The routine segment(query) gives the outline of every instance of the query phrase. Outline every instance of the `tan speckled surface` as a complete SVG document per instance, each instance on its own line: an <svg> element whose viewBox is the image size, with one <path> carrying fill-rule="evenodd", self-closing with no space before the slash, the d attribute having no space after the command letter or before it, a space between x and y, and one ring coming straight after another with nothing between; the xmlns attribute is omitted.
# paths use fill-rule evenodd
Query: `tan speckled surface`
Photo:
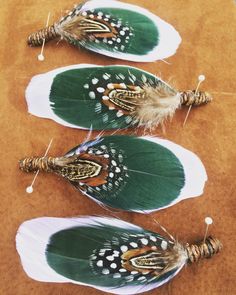
<svg viewBox="0 0 236 295"><path fill-rule="evenodd" d="M138 4L147 8L175 26L182 36L183 41L176 55L168 59L171 65L161 62L140 64L125 62L94 54L84 50L80 51L62 42L57 46L53 42L46 46L46 60L42 64L35 59L40 50L27 47L26 42L27 35L44 24L50 10L55 21L60 16L61 12L71 8L74 4L73 0L43 1L22 0L18 1L8 0L1 3L0 19L1 29L1 45L0 49L1 69L0 83L1 97L0 125L1 129L1 149L0 190L1 194L0 253L0 294L7 295L94 295L103 293L94 289L70 284L46 284L29 279L23 271L15 247L14 239L18 227L24 220L40 216L68 216L82 214L105 214L109 213L90 200L84 197L71 186L54 175L40 175L35 186L35 193L29 196L25 192L25 188L32 181L32 175L23 173L18 170L17 161L24 156L35 154L43 154L49 141L53 136L54 140L50 155L60 155L76 145L86 136L86 132L70 129L59 125L52 121L41 119L28 115L24 98L25 87L33 75L59 67L77 63L118 64L127 64L134 65L161 76L165 80L172 78L173 84L179 89L195 88L197 76L202 73L208 78L202 87L206 90L217 92L214 96L214 102L206 106L192 111L186 128L181 127L187 110L178 111L172 122L167 125L166 137L197 153L205 164L209 178L203 197L188 200L153 215L173 234L181 240L191 242L203 236L205 227L203 220L209 214L215 221L209 232L222 240L224 247L222 253L210 260L186 268L169 284L148 293L163 295L232 295L236 293L235 282L235 161L236 95L220 95L220 91L236 93L235 79L236 75L235 60L236 6L233 0L224 1L164 0L154 1L132 0L128 2ZM153 230L159 230L149 216L125 213L118 213L119 217ZM157 129L155 134L163 136L161 130Z"/></svg>

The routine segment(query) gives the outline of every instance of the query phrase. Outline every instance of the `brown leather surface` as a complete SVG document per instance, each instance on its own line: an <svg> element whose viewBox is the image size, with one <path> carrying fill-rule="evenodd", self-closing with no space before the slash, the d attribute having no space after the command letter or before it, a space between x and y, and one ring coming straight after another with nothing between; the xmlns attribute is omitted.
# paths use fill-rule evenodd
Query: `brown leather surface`
<svg viewBox="0 0 236 295"><path fill-rule="evenodd" d="M0 294L7 295L60 295L94 295L103 293L91 288L67 284L51 284L34 281L27 277L22 268L15 247L15 236L18 226L25 220L40 216L66 216L90 214L106 215L110 213L83 196L67 183L56 176L40 174L35 185L35 191L31 196L25 193L25 187L31 183L33 175L25 174L18 169L18 160L25 156L43 154L50 139L55 138L50 153L52 155L61 155L80 142L86 136L86 132L70 129L59 125L52 121L38 118L28 114L24 97L24 89L33 75L66 65L80 63L115 64L127 64L136 66L159 75L166 80L172 79L172 85L181 90L196 88L198 74L203 74L207 77L202 89L214 92L214 101L209 105L193 109L185 128L181 127L186 113L186 109L179 110L171 123L167 124L167 131L164 135L158 127L155 134L165 137L197 153L205 164L209 179L202 197L186 200L172 207L153 214L167 229L181 241L192 242L204 236L204 217L210 215L215 221L209 232L221 240L224 246L223 251L212 259L192 266L188 266L169 284L147 294L200 295L230 295L236 294L235 281L235 153L236 139L235 135L236 121L235 115L236 103L236 95L219 94L223 92L236 93L236 82L235 53L236 49L235 36L236 8L235 1L174 0L162 1L129 0L130 3L135 3L145 7L175 26L182 36L183 41L176 55L168 59L169 65L160 61L153 63L135 63L116 60L74 48L63 42L56 46L55 42L48 44L45 51L46 59L43 63L36 60L40 49L27 48L26 39L28 34L44 25L49 11L51 11L53 20L57 20L61 13L74 5L73 0L43 1L19 0L2 1L0 10L1 38L0 56L1 60L1 111L0 116L1 138L1 167L0 171L1 181L0 188L1 196L0 249ZM150 216L127 213L116 213L119 217L152 230L160 231Z"/></svg>

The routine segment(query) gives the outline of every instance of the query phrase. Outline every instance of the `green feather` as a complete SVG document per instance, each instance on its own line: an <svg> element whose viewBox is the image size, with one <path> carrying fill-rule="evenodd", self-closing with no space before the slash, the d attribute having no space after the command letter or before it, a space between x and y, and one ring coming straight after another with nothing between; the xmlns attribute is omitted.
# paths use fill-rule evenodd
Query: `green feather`
<svg viewBox="0 0 236 295"><path fill-rule="evenodd" d="M169 150L161 145L155 143L144 139L130 136L108 136L102 138L99 142L88 149L88 152L96 154L98 151L102 151L110 157L109 175L107 184L96 187L86 187L85 192L93 198L109 206L125 210L146 211L164 207L175 201L180 194L185 182L185 177L182 165L176 156Z"/></svg>
<svg viewBox="0 0 236 295"><path fill-rule="evenodd" d="M151 85L158 85L162 84L165 88L170 87L153 75L141 70L132 67L124 66L107 66L105 67L88 67L64 71L55 76L52 84L49 98L50 100L52 110L58 117L71 124L85 128L91 128L100 130L103 129L126 128L137 123L130 115L124 115L121 117L117 117L117 110L109 110L107 106L103 103L104 92L98 92L99 89L107 89L107 84L111 83L118 84L122 83L129 85L142 86L144 81Z"/></svg>
<svg viewBox="0 0 236 295"><path fill-rule="evenodd" d="M133 229L120 228L115 226L98 224L97 226L79 226L57 232L51 237L46 250L46 256L48 264L59 274L69 279L98 287L108 287L112 288L126 286L141 286L146 285L138 279L143 274L136 274L134 281L126 281L127 272L118 272L121 267L121 257L117 256L115 260L116 265L116 269L110 268L111 262L105 258L116 251L121 253L121 246L126 245L131 248L130 243L134 242L143 246L140 241L143 238L147 239L155 246L160 247L164 238L157 234L149 231L146 231L138 227ZM158 278L155 278L155 282L161 282L172 275L176 270L175 269ZM97 267L97 262L102 259L103 263L103 268ZM150 241L150 236L155 237L156 243ZM121 276L117 278L112 277L115 273L119 273ZM103 269L108 269L109 273L103 274ZM146 280L153 278L152 275L147 275Z"/></svg>
<svg viewBox="0 0 236 295"><path fill-rule="evenodd" d="M127 27L131 28L131 35L127 35L128 39L120 35L121 42L119 43L113 44L113 40L111 44L102 42L96 43L92 41L88 41L83 45L88 49L92 49L96 48L102 51L104 50L112 52L116 51L114 48L115 45L117 46L117 52L119 50L125 53L139 55L144 55L151 51L158 45L159 41L159 33L155 24L152 20L143 14L128 10L122 9L103 8L99 9L95 9L95 13L101 12L106 15L115 16L115 19L121 20L124 25L125 23ZM128 31L124 31L125 33Z"/></svg>

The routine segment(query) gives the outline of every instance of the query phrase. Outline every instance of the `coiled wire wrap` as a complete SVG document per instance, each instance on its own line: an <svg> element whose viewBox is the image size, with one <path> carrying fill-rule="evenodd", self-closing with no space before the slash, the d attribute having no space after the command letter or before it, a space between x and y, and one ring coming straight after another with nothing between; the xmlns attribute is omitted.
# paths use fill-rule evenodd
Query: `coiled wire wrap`
<svg viewBox="0 0 236 295"><path fill-rule="evenodd" d="M208 92L200 91L196 92L195 90L186 90L188 91L181 92L181 104L183 105L190 106L190 105L194 106L198 106L203 104L207 104L208 102L212 101L212 97Z"/></svg>
<svg viewBox="0 0 236 295"><path fill-rule="evenodd" d="M47 42L56 38L59 37L59 36L55 29L55 25L53 25L48 27L47 27L36 32L31 34L28 38L28 42L27 40L28 45L35 47L37 46L41 46L43 44L44 38L46 43Z"/></svg>
<svg viewBox="0 0 236 295"><path fill-rule="evenodd" d="M35 157L37 158L31 157L30 157L20 160L20 169L26 172L34 172L38 170L48 172L52 171L52 170L55 165L55 158L51 157Z"/></svg>
<svg viewBox="0 0 236 295"><path fill-rule="evenodd" d="M191 245L187 245L186 249L188 256L189 262L194 263L204 258L210 258L214 255L218 253L222 248L222 246L221 242L217 239L213 237L210 236L206 238L205 243L203 240L199 245L195 244Z"/></svg>

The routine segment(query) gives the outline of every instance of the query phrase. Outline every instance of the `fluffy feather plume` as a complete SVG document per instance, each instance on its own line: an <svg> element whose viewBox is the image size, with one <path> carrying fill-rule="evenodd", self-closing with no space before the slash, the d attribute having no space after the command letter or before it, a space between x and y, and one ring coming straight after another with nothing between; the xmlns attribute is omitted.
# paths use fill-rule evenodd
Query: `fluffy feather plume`
<svg viewBox="0 0 236 295"><path fill-rule="evenodd" d="M134 115L139 123L137 124L140 126L145 126L145 129L152 129L159 125L159 124L163 125L166 119L172 118L177 108L181 106L180 94L170 87L166 87L162 85L154 87L147 84L142 87L144 91L144 101L135 109Z"/></svg>

